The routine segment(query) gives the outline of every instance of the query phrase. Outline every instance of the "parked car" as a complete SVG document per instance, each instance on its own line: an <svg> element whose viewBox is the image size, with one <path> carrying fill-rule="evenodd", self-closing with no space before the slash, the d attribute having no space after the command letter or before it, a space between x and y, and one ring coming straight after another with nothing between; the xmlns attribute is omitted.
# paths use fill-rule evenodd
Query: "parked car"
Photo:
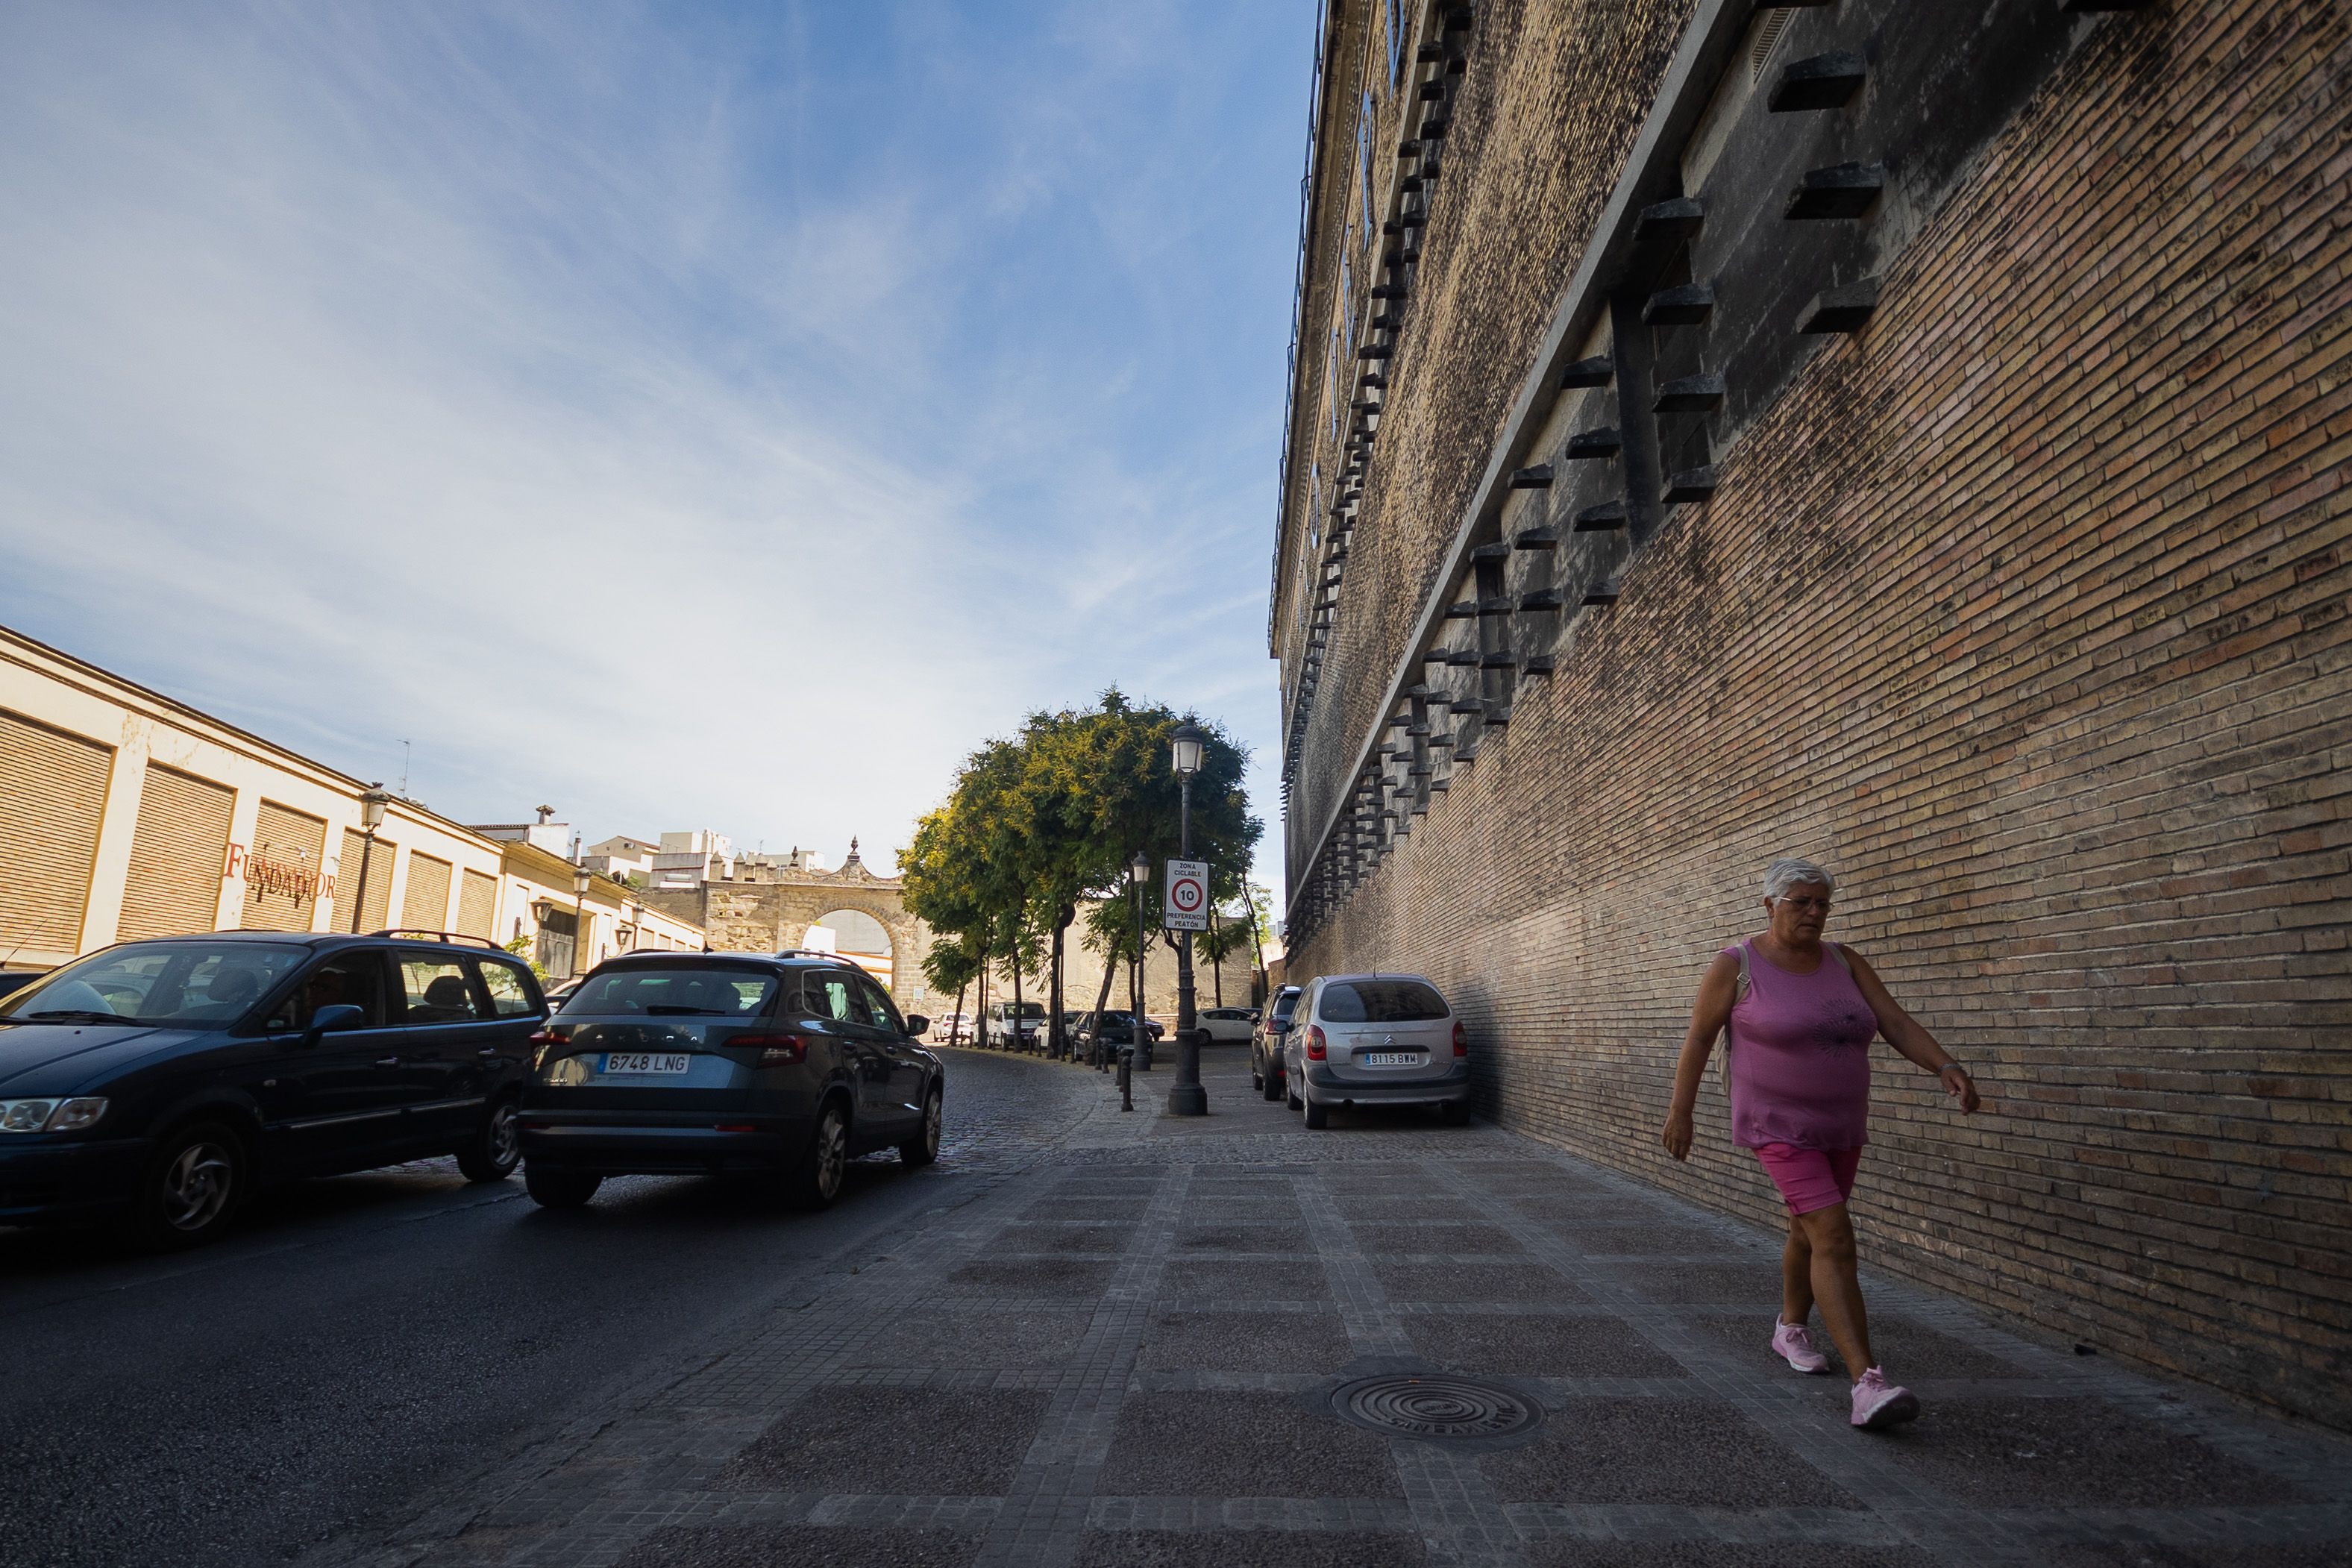
<svg viewBox="0 0 2352 1568"><path fill-rule="evenodd" d="M1470 1086L1467 1034L1435 986L1423 977L1406 974L1353 974L1316 978L1304 987L1282 1045L1289 1104L1301 1110L1307 1128L1323 1129L1333 1105L1432 1104L1453 1124L1465 1121Z"/></svg>
<svg viewBox="0 0 2352 1568"><path fill-rule="evenodd" d="M145 1244L172 1248L211 1241L228 1228L257 1184L281 1178L348 1172L453 1152L468 1180L503 1180L516 1165L516 1108L546 1005L529 969L494 948L451 938L224 932L121 943L66 964L0 1000L0 1226L93 1218L122 1220Z"/></svg>
<svg viewBox="0 0 2352 1568"><path fill-rule="evenodd" d="M943 1035L942 1043L950 1045L971 1044L973 1038L973 1024L970 1013L960 1011L947 1016L934 1025Z"/></svg>
<svg viewBox="0 0 2352 1568"><path fill-rule="evenodd" d="M1270 1101L1282 1097L1284 1079L1282 1037L1288 1027L1302 988L1295 985L1280 987L1260 1017L1252 1037L1252 1083Z"/></svg>
<svg viewBox="0 0 2352 1568"><path fill-rule="evenodd" d="M520 1130L528 1192L543 1207L585 1205L606 1176L628 1173L747 1173L765 1178L799 1206L824 1208L839 1197L849 1157L894 1146L906 1164L927 1165L938 1157L943 1113L943 1063L917 1042L929 1026L921 1015L900 1016L887 992L859 968L821 955L644 953L621 955L598 965L538 1037L533 1074L524 1092Z"/></svg>
<svg viewBox="0 0 2352 1568"><path fill-rule="evenodd" d="M1045 1009L1041 1003L999 1001L989 1004L983 1045L1003 1050L1033 1050L1039 1047L1045 1031Z"/></svg>
<svg viewBox="0 0 2352 1568"><path fill-rule="evenodd" d="M1089 1013L1083 1016L1076 1035L1081 1043L1082 1054L1098 1039L1105 1048L1112 1050L1135 1043L1134 1017L1130 1011L1120 1009L1107 1009L1098 1014ZM1164 1033L1163 1026L1147 1017L1143 1025L1146 1037L1157 1041Z"/></svg>
<svg viewBox="0 0 2352 1568"><path fill-rule="evenodd" d="M1208 1043L1241 1043L1251 1040L1256 1017L1256 1010L1244 1007L1212 1007L1196 1012L1196 1026L1205 1032Z"/></svg>

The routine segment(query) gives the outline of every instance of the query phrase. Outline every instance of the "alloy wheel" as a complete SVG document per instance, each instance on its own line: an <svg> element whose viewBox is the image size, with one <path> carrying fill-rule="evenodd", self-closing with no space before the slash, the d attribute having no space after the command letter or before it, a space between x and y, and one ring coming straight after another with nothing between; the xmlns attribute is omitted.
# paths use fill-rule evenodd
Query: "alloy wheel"
<svg viewBox="0 0 2352 1568"><path fill-rule="evenodd" d="M519 1106L509 1100L494 1110L488 1137L488 1152L496 1164L509 1168L520 1159L519 1140Z"/></svg>
<svg viewBox="0 0 2352 1568"><path fill-rule="evenodd" d="M846 1161L845 1127L838 1110L829 1109L822 1117L817 1134L814 1178L819 1195L827 1203L836 1196L842 1184Z"/></svg>
<svg viewBox="0 0 2352 1568"><path fill-rule="evenodd" d="M186 1234L200 1231L217 1220L231 1198L235 1168L230 1152L215 1142L203 1141L192 1142L174 1158L163 1175L162 1214L171 1228Z"/></svg>
<svg viewBox="0 0 2352 1568"><path fill-rule="evenodd" d="M934 1094L926 1100L924 1116L924 1135L926 1150L935 1159L940 1147L942 1129L942 1099L939 1094Z"/></svg>

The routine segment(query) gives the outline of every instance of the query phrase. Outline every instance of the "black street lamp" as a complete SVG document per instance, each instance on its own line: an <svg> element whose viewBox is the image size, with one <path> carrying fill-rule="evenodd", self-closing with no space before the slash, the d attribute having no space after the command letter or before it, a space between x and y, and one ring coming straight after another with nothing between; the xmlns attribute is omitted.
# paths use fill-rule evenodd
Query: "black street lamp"
<svg viewBox="0 0 2352 1568"><path fill-rule="evenodd" d="M1177 1076L1167 1102L1170 1115L1202 1116L1207 1112L1206 1094L1200 1081L1200 1048L1197 1037L1192 957L1192 931L1188 927L1179 934L1177 1038L1179 1048ZM1180 782L1180 859L1191 860L1189 834L1190 790L1193 775L1201 769L1205 733L1188 718L1172 732L1172 768Z"/></svg>
<svg viewBox="0 0 2352 1568"><path fill-rule="evenodd" d="M1129 867L1135 913L1136 949L1131 976L1130 994L1132 1025L1130 1036L1136 1070L1150 1071L1151 1055L1150 1036L1145 1025L1144 1002L1144 889L1150 877L1150 862L1139 848L1134 855Z"/></svg>
<svg viewBox="0 0 2352 1568"><path fill-rule="evenodd" d="M379 783L372 784L361 796L363 834L362 855L359 869L358 882L352 898L351 932L358 933L363 917L366 889L374 837L386 814L391 795Z"/></svg>
<svg viewBox="0 0 2352 1568"><path fill-rule="evenodd" d="M582 963L586 940L586 929L584 920L584 897L592 879L593 872L583 865L575 867L573 873L575 894L575 919L574 947L570 974L576 975L582 972Z"/></svg>

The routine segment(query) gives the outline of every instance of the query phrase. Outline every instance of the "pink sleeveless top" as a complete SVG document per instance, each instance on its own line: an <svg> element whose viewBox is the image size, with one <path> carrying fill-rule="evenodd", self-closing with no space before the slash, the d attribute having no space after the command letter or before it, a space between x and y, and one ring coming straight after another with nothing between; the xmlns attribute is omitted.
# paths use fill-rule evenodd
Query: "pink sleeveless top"
<svg viewBox="0 0 2352 1568"><path fill-rule="evenodd" d="M1877 1031L1876 1020L1842 955L1827 942L1818 971L1806 975L1778 968L1745 942L1723 952L1737 958L1745 948L1749 988L1730 1012L1728 1076L1735 1144L1753 1148L1778 1142L1817 1151L1858 1148L1865 1144L1869 1080L1868 1047Z"/></svg>

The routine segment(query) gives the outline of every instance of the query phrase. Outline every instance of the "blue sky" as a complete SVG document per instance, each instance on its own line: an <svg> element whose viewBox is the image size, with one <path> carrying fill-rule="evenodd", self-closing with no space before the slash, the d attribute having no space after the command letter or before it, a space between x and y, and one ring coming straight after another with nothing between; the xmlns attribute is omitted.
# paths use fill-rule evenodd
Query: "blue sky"
<svg viewBox="0 0 2352 1568"><path fill-rule="evenodd" d="M1313 16L1312 0L705 5L111 5L100 2L0 11L0 620L361 776L396 782L410 741L413 795L460 820L512 820L545 801L590 836L701 826L838 858L853 833L886 861L971 747L1035 707L1081 703L1109 683L1222 720L1255 752L1264 880L1278 876L1277 704L1263 633Z"/></svg>

